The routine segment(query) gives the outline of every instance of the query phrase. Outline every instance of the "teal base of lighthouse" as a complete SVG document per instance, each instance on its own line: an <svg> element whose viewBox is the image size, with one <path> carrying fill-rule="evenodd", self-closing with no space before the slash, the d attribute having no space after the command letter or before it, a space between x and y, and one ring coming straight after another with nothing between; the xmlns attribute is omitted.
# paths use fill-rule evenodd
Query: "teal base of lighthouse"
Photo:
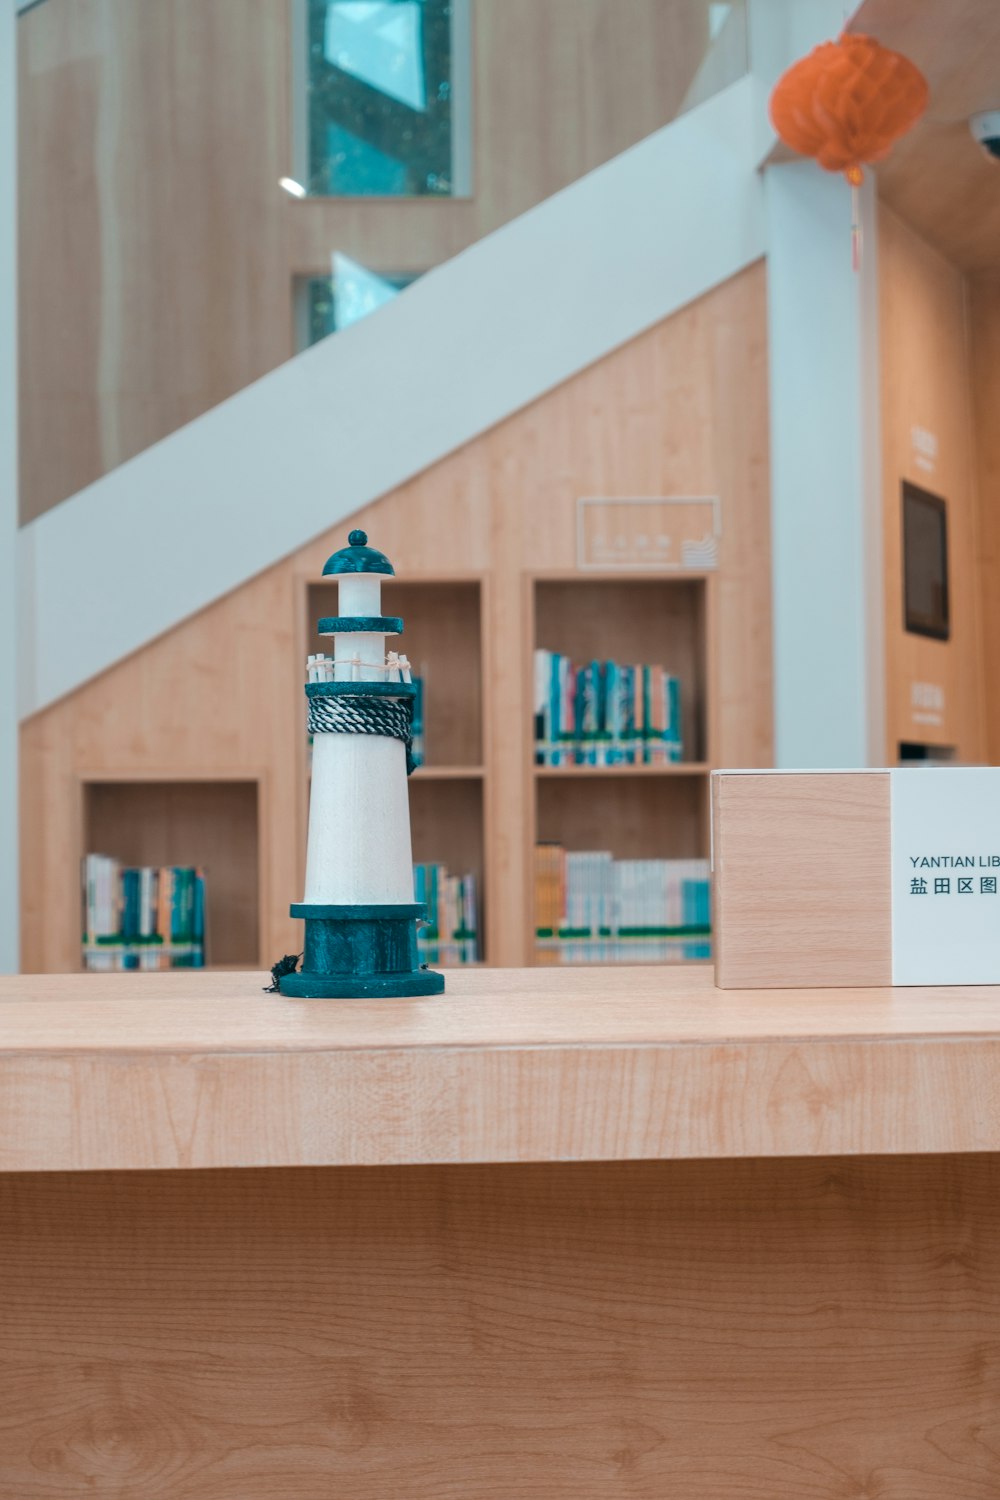
<svg viewBox="0 0 1000 1500"><path fill-rule="evenodd" d="M295 902L289 909L294 918L305 919L305 940L302 970L280 977L279 993L293 998L401 998L437 995L444 991L444 976L419 964L416 924L425 917L425 908L419 902L394 905L325 905Z"/></svg>

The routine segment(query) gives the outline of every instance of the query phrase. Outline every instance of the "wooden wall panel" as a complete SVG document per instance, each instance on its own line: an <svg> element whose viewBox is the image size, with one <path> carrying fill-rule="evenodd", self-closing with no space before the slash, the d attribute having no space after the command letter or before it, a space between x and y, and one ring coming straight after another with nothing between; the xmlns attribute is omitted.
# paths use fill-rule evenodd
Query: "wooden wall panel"
<svg viewBox="0 0 1000 1500"><path fill-rule="evenodd" d="M995 665L1000 659L1000 420L1000 275L994 272L970 280L970 323L979 513L979 553L985 688L984 712L987 756L992 763L1000 763L1000 695L997 691Z"/></svg>
<svg viewBox="0 0 1000 1500"><path fill-rule="evenodd" d="M879 252L886 635L887 739L889 757L894 759L900 740L954 747L960 760L975 763L985 756L977 500L965 277L884 206L880 213ZM948 500L952 637L946 643L903 630L900 484L904 478ZM938 711L913 698L918 683L941 689L945 697L939 723L926 721ZM923 429L936 439L936 454L922 454L914 443L914 429Z"/></svg>
<svg viewBox="0 0 1000 1500"><path fill-rule="evenodd" d="M530 572L572 570L576 565L576 502L579 496L720 495L723 535L711 669L717 702L717 761L728 765L767 766L771 758L770 558L765 273L760 262L358 514L355 519L392 558L401 577L484 576L487 948L493 964L526 963L531 803L527 759L530 705L526 673L526 578ZM305 588L349 529L347 521L23 726L23 960L26 970L70 970L78 967L79 776L265 775L267 791L262 827L261 960L295 951L296 929L287 917L287 903L300 898L304 853L305 770L301 687L305 649ZM421 646L407 635L407 650L416 658Z"/></svg>
<svg viewBox="0 0 1000 1500"><path fill-rule="evenodd" d="M280 0L172 0L163 4L135 4L133 0L75 0L39 7L19 19L20 287L22 520L30 519L273 368L292 353L284 192L277 186L285 166L289 110L286 5Z"/></svg>
<svg viewBox="0 0 1000 1500"><path fill-rule="evenodd" d="M0 1179L0 1484L16 1500L88 1495L196 1500L386 1500L662 1500L861 1500L986 1500L1000 1489L1000 1164L989 1156L605 1165L16 1175Z"/></svg>
<svg viewBox="0 0 1000 1500"><path fill-rule="evenodd" d="M417 272L436 265L669 121L679 108L708 43L708 0L630 0L627 26L613 0L473 0L475 192L469 200L291 200L278 184L291 171L291 0L76 0L37 7L19 20L20 247L22 519L29 520L278 365L293 353L292 277L298 273L329 274L331 253L339 250L374 269Z"/></svg>

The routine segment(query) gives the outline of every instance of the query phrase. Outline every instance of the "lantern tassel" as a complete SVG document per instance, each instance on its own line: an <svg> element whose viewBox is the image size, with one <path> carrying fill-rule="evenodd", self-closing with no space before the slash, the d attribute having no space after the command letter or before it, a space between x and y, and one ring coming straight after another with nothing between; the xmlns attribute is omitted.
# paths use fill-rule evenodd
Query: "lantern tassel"
<svg viewBox="0 0 1000 1500"><path fill-rule="evenodd" d="M859 272L861 263L862 245L862 235L859 186L852 182L851 191L852 223L851 227L852 243L852 264L854 272Z"/></svg>
<svg viewBox="0 0 1000 1500"><path fill-rule="evenodd" d="M862 234L860 189L864 178L863 169L859 163L854 163L845 170L845 176L851 188L851 225L852 247L852 265L855 272L860 270L862 250Z"/></svg>

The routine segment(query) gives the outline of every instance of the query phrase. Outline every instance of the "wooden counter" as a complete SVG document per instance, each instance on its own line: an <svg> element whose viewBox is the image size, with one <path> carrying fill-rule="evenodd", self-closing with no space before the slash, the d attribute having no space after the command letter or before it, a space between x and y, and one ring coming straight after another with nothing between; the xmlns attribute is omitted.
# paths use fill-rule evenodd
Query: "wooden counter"
<svg viewBox="0 0 1000 1500"><path fill-rule="evenodd" d="M0 981L0 1409L0 1500L684 1500L984 1500L1000 1493L1000 1122L1000 990L717 993L707 969L450 973L444 999L418 1002L291 1002L260 993L261 976L228 974L26 978Z"/></svg>
<svg viewBox="0 0 1000 1500"><path fill-rule="evenodd" d="M0 1170L63 1170L658 1159L986 1151L1000 1150L1000 989L716 991L708 967L673 969L481 970L449 974L445 996L421 1001L362 1002L294 1001L261 993L261 975L236 973L31 977L0 980Z"/></svg>

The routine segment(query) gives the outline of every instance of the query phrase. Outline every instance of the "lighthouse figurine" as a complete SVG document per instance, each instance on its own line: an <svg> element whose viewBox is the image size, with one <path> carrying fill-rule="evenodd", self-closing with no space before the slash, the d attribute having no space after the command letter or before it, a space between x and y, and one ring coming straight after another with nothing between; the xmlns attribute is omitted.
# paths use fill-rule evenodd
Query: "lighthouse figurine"
<svg viewBox="0 0 1000 1500"><path fill-rule="evenodd" d="M395 573L386 555L368 546L366 533L354 529L345 546L327 560L322 575L338 578L339 614L319 621L318 634L334 638L334 656L311 656L307 663L308 730L314 738L304 902L291 905L291 916L306 920L302 970L282 975L278 984L282 995L303 998L426 996L444 991L444 977L419 965L416 928L425 911L414 899L407 777L412 768L411 733L415 689L406 656L386 650L386 637L402 634L403 620L381 614L381 576Z"/></svg>

